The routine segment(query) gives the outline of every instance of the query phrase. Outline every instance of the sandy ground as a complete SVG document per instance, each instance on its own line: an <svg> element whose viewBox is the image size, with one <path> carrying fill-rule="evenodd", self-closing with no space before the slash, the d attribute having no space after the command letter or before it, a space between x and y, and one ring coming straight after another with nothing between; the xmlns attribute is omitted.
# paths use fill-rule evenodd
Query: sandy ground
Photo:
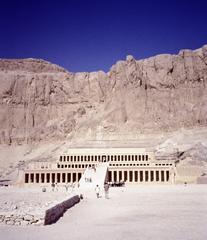
<svg viewBox="0 0 207 240"><path fill-rule="evenodd" d="M1 187L0 190L0 215L3 211L3 213L8 213L8 214L12 212L14 214L42 214L44 215L45 210L52 206L53 206L67 198L71 195L71 197L74 193L73 188L69 188L68 191L63 187L58 186L58 192L57 190L53 191L51 187L47 187L47 191L46 192L42 192L42 188L40 187L29 187L25 188L9 187Z"/></svg>
<svg viewBox="0 0 207 240"><path fill-rule="evenodd" d="M0 226L0 239L9 240L19 240L54 239L62 240L75 239L85 239L89 240L96 239L102 240L109 239L135 239L146 240L144 239L183 240L207 240L207 230L206 226L207 218L207 185L189 185L186 187L182 185L166 185L164 186L131 186L123 188L110 188L110 199L90 197L86 198L77 205L66 212L62 218L55 224L48 226L28 226L24 227L8 226Z"/></svg>

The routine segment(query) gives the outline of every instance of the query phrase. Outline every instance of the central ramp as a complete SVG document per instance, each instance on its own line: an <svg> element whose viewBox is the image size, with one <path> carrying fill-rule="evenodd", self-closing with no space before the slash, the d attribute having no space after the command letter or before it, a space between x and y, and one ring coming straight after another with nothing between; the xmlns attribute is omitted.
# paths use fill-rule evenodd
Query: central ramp
<svg viewBox="0 0 207 240"><path fill-rule="evenodd" d="M93 167L88 167L85 171L81 178L79 182L79 187L80 193L82 193L86 195L90 193L95 192L95 189L96 185L99 185L101 191L103 191L104 185L105 180L106 180L108 168L108 163L99 163L96 167L92 168ZM94 195L95 197L95 194Z"/></svg>

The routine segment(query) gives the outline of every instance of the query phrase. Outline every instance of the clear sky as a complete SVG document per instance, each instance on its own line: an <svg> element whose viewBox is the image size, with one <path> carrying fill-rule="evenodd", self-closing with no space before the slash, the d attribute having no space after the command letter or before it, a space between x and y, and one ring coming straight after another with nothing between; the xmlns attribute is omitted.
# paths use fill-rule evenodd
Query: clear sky
<svg viewBox="0 0 207 240"><path fill-rule="evenodd" d="M140 0L109 0L95 1L79 0L0 0L0 58L26 58L31 57L44 59L62 66L72 72L83 71L92 71L101 70L108 71L111 66L118 60L125 59L126 55L132 54L137 60L161 53L176 53L182 48L196 49L207 43L207 1L205 0Z"/></svg>

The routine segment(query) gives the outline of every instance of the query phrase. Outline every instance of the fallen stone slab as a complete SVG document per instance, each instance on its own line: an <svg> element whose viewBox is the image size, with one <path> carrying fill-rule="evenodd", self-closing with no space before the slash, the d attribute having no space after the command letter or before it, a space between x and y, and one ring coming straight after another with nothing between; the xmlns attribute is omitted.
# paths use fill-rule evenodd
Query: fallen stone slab
<svg viewBox="0 0 207 240"><path fill-rule="evenodd" d="M80 201L80 197L77 195L76 195L64 201L51 208L46 211L44 225L47 225L55 223L60 217L62 217L65 212L66 211L70 208L72 207Z"/></svg>

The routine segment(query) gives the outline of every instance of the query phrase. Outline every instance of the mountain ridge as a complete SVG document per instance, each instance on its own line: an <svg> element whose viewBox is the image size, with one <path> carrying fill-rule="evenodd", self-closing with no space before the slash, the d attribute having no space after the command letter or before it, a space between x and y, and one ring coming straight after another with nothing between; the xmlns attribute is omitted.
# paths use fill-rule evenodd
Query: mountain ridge
<svg viewBox="0 0 207 240"><path fill-rule="evenodd" d="M196 50L180 50L178 55L163 54L140 60L136 60L129 54L125 60L115 62L107 73L103 71L72 73L57 65L44 60L31 58L15 60L0 59L0 127L0 144L20 144L52 140L63 140L69 137L73 140L73 135L86 136L96 139L110 137L111 134L119 135L124 131L133 135L140 132L169 131L197 126L207 126L207 109L206 105L207 95L206 91L207 73L207 44Z"/></svg>

